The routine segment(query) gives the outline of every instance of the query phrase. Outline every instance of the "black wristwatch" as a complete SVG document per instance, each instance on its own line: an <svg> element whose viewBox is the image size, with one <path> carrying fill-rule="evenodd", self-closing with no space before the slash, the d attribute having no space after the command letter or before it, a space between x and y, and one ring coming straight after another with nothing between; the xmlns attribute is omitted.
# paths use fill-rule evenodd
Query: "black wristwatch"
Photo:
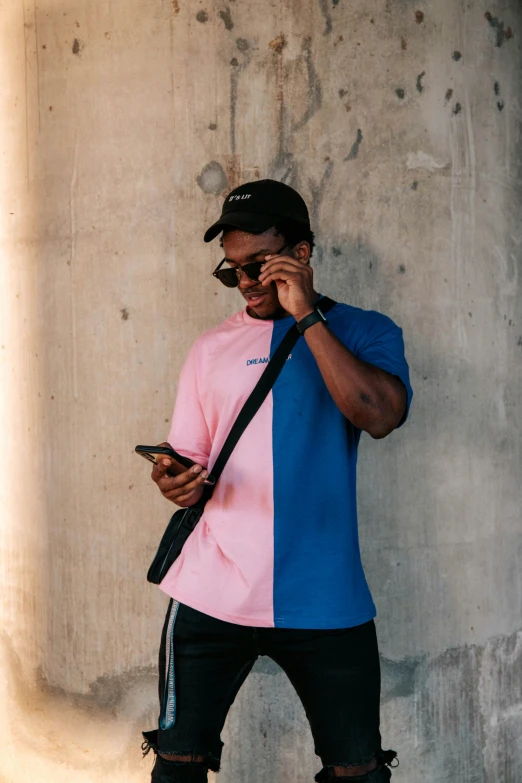
<svg viewBox="0 0 522 783"><path fill-rule="evenodd" d="M316 306L313 312L303 318L303 319L296 323L297 330L301 335L311 326L319 322L326 324L328 323L327 319L318 306Z"/></svg>

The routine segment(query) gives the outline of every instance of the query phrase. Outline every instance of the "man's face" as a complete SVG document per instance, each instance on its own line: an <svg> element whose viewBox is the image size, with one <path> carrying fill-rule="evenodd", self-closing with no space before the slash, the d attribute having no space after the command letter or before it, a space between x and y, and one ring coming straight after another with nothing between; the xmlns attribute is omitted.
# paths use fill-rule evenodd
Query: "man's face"
<svg viewBox="0 0 522 783"><path fill-rule="evenodd" d="M223 240L223 246L228 264L233 269L255 261L263 261L267 255L274 254L280 251L284 242L284 238L277 234L272 228L262 234L252 234L239 230L230 230L224 233ZM242 272L239 284L239 290L247 302L248 306L247 310L251 316L261 319L275 319L283 317L287 314L279 303L276 284L272 283L268 286L264 286L259 282L253 282ZM284 248L285 255L292 255L290 248Z"/></svg>

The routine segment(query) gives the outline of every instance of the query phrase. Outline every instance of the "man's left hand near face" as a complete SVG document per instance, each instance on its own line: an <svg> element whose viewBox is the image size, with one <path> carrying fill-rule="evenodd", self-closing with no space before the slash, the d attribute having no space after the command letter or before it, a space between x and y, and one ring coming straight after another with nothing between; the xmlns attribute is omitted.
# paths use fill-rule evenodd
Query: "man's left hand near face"
<svg viewBox="0 0 522 783"><path fill-rule="evenodd" d="M309 264L305 264L289 256L277 255L268 255L266 259L259 279L263 286L268 286L273 282L277 285L279 304L298 321L313 311L314 307L315 293L313 287L313 271Z"/></svg>

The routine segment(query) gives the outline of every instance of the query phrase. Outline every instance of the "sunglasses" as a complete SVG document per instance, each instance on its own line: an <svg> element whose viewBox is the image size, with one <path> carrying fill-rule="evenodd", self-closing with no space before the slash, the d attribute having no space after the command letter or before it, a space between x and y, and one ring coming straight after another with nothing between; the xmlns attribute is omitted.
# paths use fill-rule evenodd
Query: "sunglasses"
<svg viewBox="0 0 522 783"><path fill-rule="evenodd" d="M220 269L227 260L224 257L212 274L224 285L229 288L233 288L238 287L242 272L244 272L248 279L253 282L259 282L259 276L265 261L251 262L244 265L233 268ZM287 248L286 244L280 249L270 255L278 255Z"/></svg>

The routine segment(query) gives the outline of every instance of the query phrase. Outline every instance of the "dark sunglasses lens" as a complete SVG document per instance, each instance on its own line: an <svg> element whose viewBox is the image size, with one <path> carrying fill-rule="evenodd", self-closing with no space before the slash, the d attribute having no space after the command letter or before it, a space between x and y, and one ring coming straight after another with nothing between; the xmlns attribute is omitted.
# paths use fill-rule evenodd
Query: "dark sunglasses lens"
<svg viewBox="0 0 522 783"><path fill-rule="evenodd" d="M230 288L237 287L239 282L236 271L233 269L220 269L215 274L216 276L225 286Z"/></svg>
<svg viewBox="0 0 522 783"><path fill-rule="evenodd" d="M261 269L263 265L263 262L253 262L243 266L242 270L246 275L252 282L259 282L259 276L261 273Z"/></svg>

